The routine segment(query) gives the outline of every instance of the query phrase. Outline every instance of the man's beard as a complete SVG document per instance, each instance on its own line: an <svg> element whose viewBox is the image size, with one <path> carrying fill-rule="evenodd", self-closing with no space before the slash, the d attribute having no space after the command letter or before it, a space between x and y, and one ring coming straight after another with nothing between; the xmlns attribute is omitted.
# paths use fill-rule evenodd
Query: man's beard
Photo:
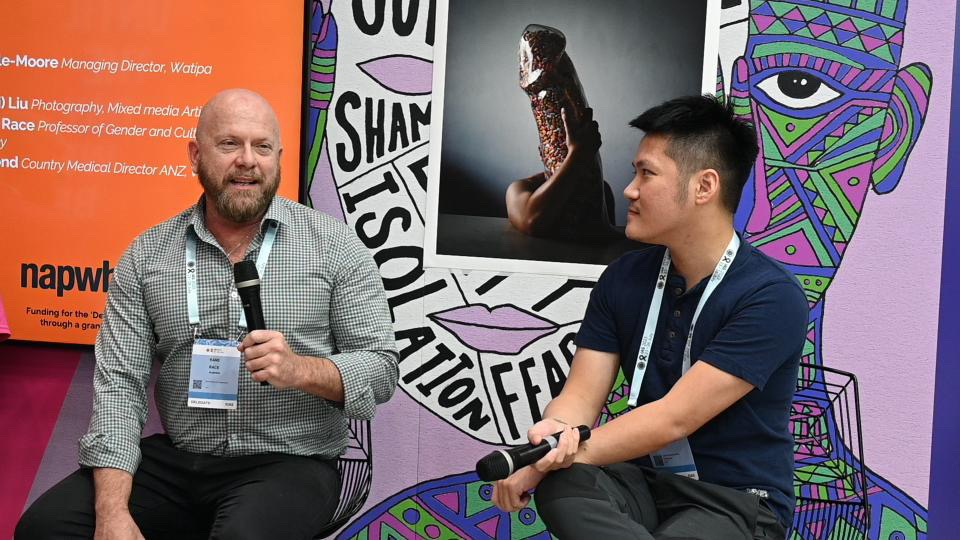
<svg viewBox="0 0 960 540"><path fill-rule="evenodd" d="M206 194L213 200L219 214L225 218L235 223L247 223L263 214L269 206L278 188L280 179L280 170L279 165L272 181L268 181L259 175L250 179L256 179L262 189L257 193L235 190L231 192L228 188L231 182L239 176L235 174L229 174L220 181L216 181L206 169L201 160L198 165L198 176Z"/></svg>

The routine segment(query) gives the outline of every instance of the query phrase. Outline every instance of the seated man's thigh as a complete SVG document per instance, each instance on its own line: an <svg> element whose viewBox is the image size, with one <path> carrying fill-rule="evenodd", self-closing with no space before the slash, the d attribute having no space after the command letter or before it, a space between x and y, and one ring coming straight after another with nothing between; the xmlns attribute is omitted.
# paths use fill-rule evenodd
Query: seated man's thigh
<svg viewBox="0 0 960 540"><path fill-rule="evenodd" d="M41 495L25 512L17 526L15 534L15 539L70 538L91 538L94 534L96 523L92 469L79 469ZM171 500L153 485L155 478L146 478L138 472L134 479L129 505L131 515L146 538L205 538L205 533L202 523L189 510L183 500Z"/></svg>
<svg viewBox="0 0 960 540"><path fill-rule="evenodd" d="M759 499L755 496L742 491L668 473L650 471L650 486L662 521L654 531L654 537L662 540L681 539L737 540L753 538L759 507Z"/></svg>
<svg viewBox="0 0 960 540"><path fill-rule="evenodd" d="M553 471L536 487L535 496L538 512L552 534L560 538L652 538L648 531L657 525L657 515L642 472L631 464L618 464L603 468L589 465L575 464L568 468Z"/></svg>
<svg viewBox="0 0 960 540"><path fill-rule="evenodd" d="M333 462L307 457L274 455L267 461L234 476L214 494L215 514L210 539L311 538L331 520L339 500L340 484L339 474Z"/></svg>

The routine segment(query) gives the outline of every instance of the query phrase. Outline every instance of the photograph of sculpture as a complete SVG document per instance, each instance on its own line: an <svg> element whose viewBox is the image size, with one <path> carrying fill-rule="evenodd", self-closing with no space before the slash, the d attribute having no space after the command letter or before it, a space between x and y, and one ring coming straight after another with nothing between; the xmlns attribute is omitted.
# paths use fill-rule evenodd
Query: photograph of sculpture
<svg viewBox="0 0 960 540"><path fill-rule="evenodd" d="M675 96L715 92L717 83L717 31L719 0L687 0L667 3L654 0L609 0L596 5L570 0L497 0L486 2L452 1L438 3L435 59L425 265L438 267L531 272L593 277L623 252L645 247L624 237L626 206L622 192L632 177L631 162L643 134L627 123L646 109Z"/></svg>

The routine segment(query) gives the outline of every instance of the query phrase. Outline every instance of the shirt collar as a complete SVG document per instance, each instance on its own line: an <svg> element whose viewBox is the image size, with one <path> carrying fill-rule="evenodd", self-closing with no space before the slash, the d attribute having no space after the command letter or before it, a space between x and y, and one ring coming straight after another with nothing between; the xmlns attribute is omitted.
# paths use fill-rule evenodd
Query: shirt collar
<svg viewBox="0 0 960 540"><path fill-rule="evenodd" d="M201 194L198 201L191 209L191 214L188 222L187 231L192 229L199 238L209 243L216 243L216 241L205 225L205 217L204 219L206 200L203 194ZM282 226L287 226L291 223L292 214L290 209L284 198L275 195L272 200L264 216L261 221L260 228L262 233L264 225L270 221L275 221Z"/></svg>

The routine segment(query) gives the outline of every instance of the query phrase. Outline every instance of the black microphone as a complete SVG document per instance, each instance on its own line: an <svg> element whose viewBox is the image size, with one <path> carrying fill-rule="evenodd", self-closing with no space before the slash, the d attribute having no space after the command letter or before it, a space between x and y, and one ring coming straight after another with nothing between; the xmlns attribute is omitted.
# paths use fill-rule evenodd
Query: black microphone
<svg viewBox="0 0 960 540"><path fill-rule="evenodd" d="M491 481L503 479L522 467L532 464L540 459L557 446L561 432L545 437L539 445L528 444L512 448L497 450L484 457L477 462L476 471L480 479L484 481ZM588 440L591 434L590 428L581 424L578 428L581 442Z"/></svg>
<svg viewBox="0 0 960 540"><path fill-rule="evenodd" d="M238 262L234 266L234 275L236 287L240 297L246 320L248 331L266 329L260 297L260 281L255 262L248 260ZM267 381L261 381L261 385L267 385Z"/></svg>

